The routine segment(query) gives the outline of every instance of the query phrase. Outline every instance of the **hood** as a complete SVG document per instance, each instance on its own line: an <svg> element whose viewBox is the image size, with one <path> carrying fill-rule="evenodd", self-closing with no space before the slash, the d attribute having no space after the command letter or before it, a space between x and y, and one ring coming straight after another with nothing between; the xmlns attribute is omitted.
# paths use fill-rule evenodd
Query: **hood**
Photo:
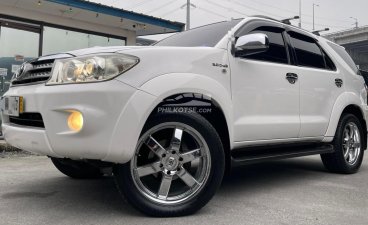
<svg viewBox="0 0 368 225"><path fill-rule="evenodd" d="M94 47L82 49L75 50L61 53L54 54L43 56L37 59L37 61L53 59L67 58L71 57L75 57L92 54L105 53L113 53L127 50L136 49L150 48L153 46L114 46L110 47Z"/></svg>
<svg viewBox="0 0 368 225"><path fill-rule="evenodd" d="M65 53L75 56L80 56L92 54L103 53L114 53L120 51L128 50L132 49L136 49L147 48L151 46L112 46L110 47L95 47L82 49L70 51Z"/></svg>

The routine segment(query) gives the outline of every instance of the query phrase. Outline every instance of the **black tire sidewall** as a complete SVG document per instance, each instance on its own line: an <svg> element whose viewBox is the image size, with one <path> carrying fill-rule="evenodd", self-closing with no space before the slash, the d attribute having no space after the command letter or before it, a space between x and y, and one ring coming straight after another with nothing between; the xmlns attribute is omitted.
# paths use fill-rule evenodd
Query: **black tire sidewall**
<svg viewBox="0 0 368 225"><path fill-rule="evenodd" d="M347 163L344 157L344 152L342 144L343 144L343 138L345 126L350 122L353 122L358 128L360 136L360 142L364 141L363 135L364 135L363 129L361 123L357 117L355 115L351 114L345 114L341 119L337 129L337 132L333 142L335 150L336 163L341 165L336 165L340 167L339 172L348 173L356 173L359 169L361 166L363 159L364 155L364 151L365 150L361 149L359 157L355 163L356 164L350 165L352 164Z"/></svg>
<svg viewBox="0 0 368 225"><path fill-rule="evenodd" d="M162 123L169 122L179 122L190 126L201 134L209 148L211 157L211 165L210 174L205 184L194 197L187 201L176 205L162 205L152 201L140 193L133 180L131 171L130 162L116 167L114 171L117 184L119 190L128 201L136 208L146 214L152 216L182 216L192 214L204 206L213 196L221 184L225 168L225 159L224 152L221 141L216 131L210 123L201 116L197 114L164 114L160 115L156 115L147 122L142 131L142 134L151 128Z"/></svg>

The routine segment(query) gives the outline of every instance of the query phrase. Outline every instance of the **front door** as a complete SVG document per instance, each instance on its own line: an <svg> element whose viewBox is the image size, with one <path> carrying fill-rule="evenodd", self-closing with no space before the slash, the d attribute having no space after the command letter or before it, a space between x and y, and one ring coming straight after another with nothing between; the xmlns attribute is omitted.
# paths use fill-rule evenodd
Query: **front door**
<svg viewBox="0 0 368 225"><path fill-rule="evenodd" d="M236 142L254 141L258 141L262 140L270 142L298 138L300 129L299 106L299 92L300 84L297 79L289 79L293 68L290 64L290 58L286 43L284 39L285 32L283 27L265 26L260 26L248 32L237 34L237 37L251 33L263 33L268 36L270 43L270 49L266 52L244 57L235 57L231 56L230 60L231 68L231 78L234 106L234 137Z"/></svg>

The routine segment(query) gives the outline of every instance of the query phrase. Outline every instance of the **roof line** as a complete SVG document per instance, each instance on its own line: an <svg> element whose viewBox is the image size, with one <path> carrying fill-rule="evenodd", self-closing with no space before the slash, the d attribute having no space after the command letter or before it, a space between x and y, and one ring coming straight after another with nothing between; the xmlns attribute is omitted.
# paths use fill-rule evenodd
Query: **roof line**
<svg viewBox="0 0 368 225"><path fill-rule="evenodd" d="M131 11L123 10L125 9L120 9L97 3L87 1L83 0L46 0L46 1L64 5L71 7L92 11L97 13L101 13L109 15L136 21L162 27L176 31L183 31L185 24L177 22L174 22L142 14Z"/></svg>
<svg viewBox="0 0 368 225"><path fill-rule="evenodd" d="M368 25L364 26L363 26L356 28L351 28L342 30L329 33L325 34L325 36L332 36L346 33L356 31L362 31L368 28Z"/></svg>

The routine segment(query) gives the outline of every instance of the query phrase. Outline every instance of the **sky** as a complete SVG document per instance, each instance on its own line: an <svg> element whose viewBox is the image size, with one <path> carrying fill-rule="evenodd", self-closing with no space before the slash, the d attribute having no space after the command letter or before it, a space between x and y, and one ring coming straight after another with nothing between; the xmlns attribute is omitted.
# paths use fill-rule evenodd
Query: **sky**
<svg viewBox="0 0 368 225"><path fill-rule="evenodd" d="M196 6L191 9L191 28L220 21L228 20L232 18L243 18L250 15L266 15L277 19L288 18L299 15L299 0L190 0ZM368 25L368 0L301 0L302 4L302 28L309 30L313 30L313 4L316 4L315 9L315 29L331 28L328 33L355 27L355 20L349 17L357 18L359 26ZM91 1L128 10L146 14L164 19L186 23L186 9L180 7L185 5L187 0L91 0ZM159 39L163 37L162 36L150 37L147 38ZM292 24L297 25L298 19Z"/></svg>

